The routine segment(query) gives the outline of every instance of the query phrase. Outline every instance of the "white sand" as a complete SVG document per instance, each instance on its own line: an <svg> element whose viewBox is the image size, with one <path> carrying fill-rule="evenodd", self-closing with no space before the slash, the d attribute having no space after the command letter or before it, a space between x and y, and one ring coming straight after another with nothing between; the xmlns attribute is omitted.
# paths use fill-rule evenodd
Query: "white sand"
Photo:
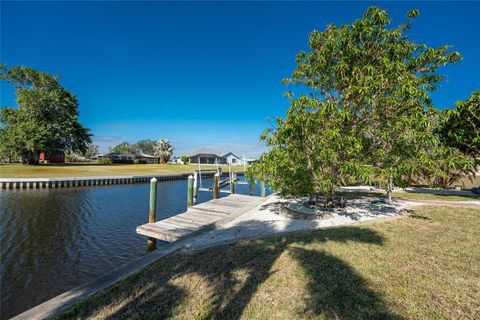
<svg viewBox="0 0 480 320"><path fill-rule="evenodd" d="M269 236L279 234L353 224L377 219L394 218L399 217L404 213L400 210L407 208L404 203L397 203L392 206L370 204L367 200L350 200L346 209L336 209L333 218L322 220L312 220L294 219L285 217L280 214L281 207L289 203L295 202L295 200L284 199L277 195L270 195L263 204L245 213L221 227L195 239L184 250L194 250L226 243L230 243L246 239L255 239Z"/></svg>

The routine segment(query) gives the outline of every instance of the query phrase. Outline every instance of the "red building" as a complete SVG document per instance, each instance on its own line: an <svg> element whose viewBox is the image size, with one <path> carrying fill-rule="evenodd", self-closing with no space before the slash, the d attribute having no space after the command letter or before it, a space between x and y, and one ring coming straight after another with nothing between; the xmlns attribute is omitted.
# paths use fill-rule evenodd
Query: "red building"
<svg viewBox="0 0 480 320"><path fill-rule="evenodd" d="M60 152L50 153L41 152L39 156L39 162L44 162L45 160L49 162L47 163L65 163L65 156L64 152Z"/></svg>

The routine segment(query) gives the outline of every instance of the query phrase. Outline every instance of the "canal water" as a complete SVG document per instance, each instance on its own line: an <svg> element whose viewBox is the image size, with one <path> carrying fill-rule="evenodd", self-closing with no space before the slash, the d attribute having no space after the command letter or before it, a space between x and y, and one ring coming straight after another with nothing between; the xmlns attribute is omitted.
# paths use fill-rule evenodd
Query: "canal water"
<svg viewBox="0 0 480 320"><path fill-rule="evenodd" d="M137 235L135 231L137 226L148 222L149 198L149 184L130 184L124 185L27 190L0 190L1 248L1 319L7 319L77 286L90 281L134 259L147 254L147 244L146 237ZM187 180L159 182L157 194L157 220L184 212L186 208ZM210 200L213 195L209 192L199 192L199 203ZM248 185L238 185L238 193L248 194ZM212 179L203 179L203 186L212 186ZM255 185L254 194L259 195L259 187Z"/></svg>

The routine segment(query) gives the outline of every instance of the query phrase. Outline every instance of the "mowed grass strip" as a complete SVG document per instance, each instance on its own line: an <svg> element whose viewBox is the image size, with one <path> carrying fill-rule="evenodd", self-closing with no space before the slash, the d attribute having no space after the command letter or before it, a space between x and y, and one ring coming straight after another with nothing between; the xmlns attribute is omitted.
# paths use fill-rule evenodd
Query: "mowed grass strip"
<svg viewBox="0 0 480 320"><path fill-rule="evenodd" d="M402 200L425 201L480 201L480 195L455 195L435 194L415 192L394 192L393 196L395 200Z"/></svg>
<svg viewBox="0 0 480 320"><path fill-rule="evenodd" d="M93 163L68 163L64 164L31 165L9 164L0 164L0 178L34 178L73 177L98 176L149 175L187 173L191 173L198 168L198 165L153 164L124 164L100 165ZM201 170L213 170L217 168L213 165L202 165ZM235 166L231 168L235 171L244 171L244 166ZM221 166L222 172L228 172L228 166Z"/></svg>
<svg viewBox="0 0 480 320"><path fill-rule="evenodd" d="M477 243L480 238L480 209L423 206L415 209L417 215L394 220L327 229L217 247L193 253L170 256L143 271L71 308L55 319L161 319L165 318L184 319L403 319L480 319L480 248Z"/></svg>
<svg viewBox="0 0 480 320"><path fill-rule="evenodd" d="M402 200L425 201L480 201L480 196L472 194L473 195L463 195L441 194L436 194L420 192L411 192L406 191L402 192L393 192L393 200ZM386 192L338 192L338 195L346 196L349 199L359 198L360 197L369 198L373 200L378 199L386 199Z"/></svg>

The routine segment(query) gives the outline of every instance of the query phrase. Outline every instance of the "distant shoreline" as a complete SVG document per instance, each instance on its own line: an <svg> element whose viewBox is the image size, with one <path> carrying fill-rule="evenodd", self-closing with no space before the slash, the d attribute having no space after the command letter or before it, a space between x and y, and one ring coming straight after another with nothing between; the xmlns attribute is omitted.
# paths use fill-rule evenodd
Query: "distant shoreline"
<svg viewBox="0 0 480 320"><path fill-rule="evenodd" d="M17 179L21 180L30 179L57 179L102 178L131 178L139 176L155 176L169 174L181 174L192 173L198 169L198 164L192 164L183 165L179 164L122 164L102 165L95 163L72 163L58 164L36 165L23 165L15 163L13 164L0 164L0 182L4 179ZM214 165L205 165L201 164L201 170L211 170L217 167ZM237 172L244 171L244 166L235 166L231 169ZM227 166L220 166L223 172L229 171Z"/></svg>

